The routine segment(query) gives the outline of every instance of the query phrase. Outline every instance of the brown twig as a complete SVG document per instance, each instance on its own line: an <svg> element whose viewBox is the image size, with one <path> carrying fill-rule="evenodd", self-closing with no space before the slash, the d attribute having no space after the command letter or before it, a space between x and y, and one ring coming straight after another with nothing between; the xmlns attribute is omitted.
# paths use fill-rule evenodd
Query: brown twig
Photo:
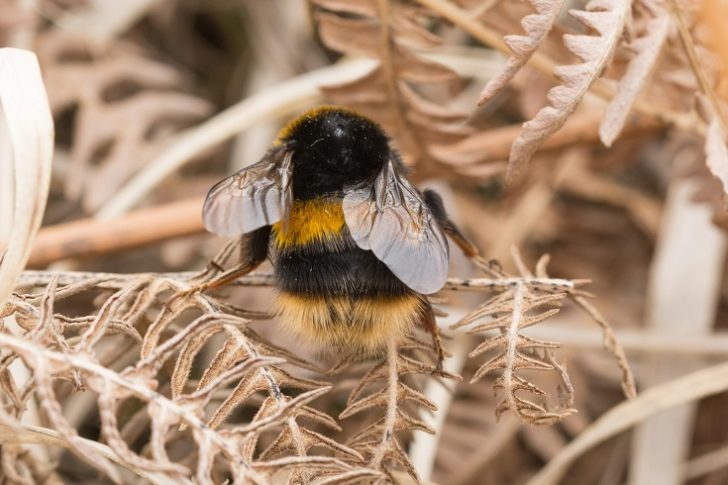
<svg viewBox="0 0 728 485"><path fill-rule="evenodd" d="M203 199L196 197L171 203L138 210L116 219L102 220L91 218L46 227L41 229L32 250L28 265L32 267L41 267L66 258L111 253L155 243L177 237L205 232L200 215Z"/></svg>

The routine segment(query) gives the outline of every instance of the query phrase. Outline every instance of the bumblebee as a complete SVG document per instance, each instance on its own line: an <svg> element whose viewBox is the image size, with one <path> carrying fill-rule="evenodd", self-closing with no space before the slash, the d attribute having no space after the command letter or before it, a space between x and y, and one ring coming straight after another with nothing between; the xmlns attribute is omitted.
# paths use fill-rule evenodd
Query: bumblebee
<svg viewBox="0 0 728 485"><path fill-rule="evenodd" d="M332 107L323 107L306 112L282 130L275 144L260 161L220 181L208 192L202 212L204 224L208 231L223 236L241 236L243 262L236 270L227 272L223 278L209 282L205 287L219 286L252 270L269 257L273 265L277 290L276 312L284 326L296 335L334 352L376 353L391 339L400 339L418 325L432 333L441 363L443 355L432 308L425 297L443 288L448 272L448 234L471 257L478 251L466 240L447 216L441 198L432 190L418 191L407 178L407 171L384 131L373 121L351 111Z"/></svg>

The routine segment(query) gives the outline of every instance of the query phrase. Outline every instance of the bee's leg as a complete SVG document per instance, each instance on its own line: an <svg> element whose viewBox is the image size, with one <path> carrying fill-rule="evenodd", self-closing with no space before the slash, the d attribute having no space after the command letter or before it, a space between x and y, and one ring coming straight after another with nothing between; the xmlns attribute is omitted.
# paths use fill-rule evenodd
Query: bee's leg
<svg viewBox="0 0 728 485"><path fill-rule="evenodd" d="M439 374L443 369L443 362L445 358L445 351L443 346L439 328L437 325L434 313L431 304L425 301L426 306L422 318L422 325L425 330L430 333L433 341L433 346L437 355L437 365L436 369Z"/></svg>
<svg viewBox="0 0 728 485"><path fill-rule="evenodd" d="M479 251L477 247L465 237L459 229L448 216L445 210L441 197L437 193L429 189L423 192L423 196L426 203L430 209L433 215L440 225L445 233L456 243L467 257L472 258L479 257Z"/></svg>
<svg viewBox="0 0 728 485"><path fill-rule="evenodd" d="M243 236L239 242L228 244L208 266L206 270L192 280L199 281L188 289L176 294L173 299L188 296L195 293L224 286L254 270L267 258L271 227L266 226ZM227 259L238 244L241 250L241 262L236 266L228 270L224 270L221 265Z"/></svg>

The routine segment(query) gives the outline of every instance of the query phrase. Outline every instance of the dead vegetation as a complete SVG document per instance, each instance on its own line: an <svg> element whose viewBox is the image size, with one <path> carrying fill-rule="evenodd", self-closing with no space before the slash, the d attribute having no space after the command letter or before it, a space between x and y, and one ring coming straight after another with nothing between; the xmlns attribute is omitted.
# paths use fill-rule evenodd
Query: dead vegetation
<svg viewBox="0 0 728 485"><path fill-rule="evenodd" d="M726 51L722 23L728 9L724 0L695 4L673 0L509 1L477 0L281 0L258 2L0 0L0 43L11 48L0 51L0 475L4 483L457 483L530 484L723 483L728 475L725 442L728 337L725 333L725 188L728 184ZM237 249L203 233L198 211L206 189L224 174L257 161L288 117L320 102L346 105L377 120L390 132L420 184L437 184L454 216L489 260L454 257L446 289L433 298L449 357L440 371L428 335L413 334L370 360L315 353L279 331L271 311L272 278L266 269L215 293L185 293L217 252L232 267Z"/></svg>

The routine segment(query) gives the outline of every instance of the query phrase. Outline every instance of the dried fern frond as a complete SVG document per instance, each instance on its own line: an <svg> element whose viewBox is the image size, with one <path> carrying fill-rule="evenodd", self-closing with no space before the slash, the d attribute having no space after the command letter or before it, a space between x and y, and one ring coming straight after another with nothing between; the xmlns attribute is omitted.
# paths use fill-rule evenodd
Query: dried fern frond
<svg viewBox="0 0 728 485"><path fill-rule="evenodd" d="M528 15L522 19L521 24L526 33L525 35L506 35L503 40L513 53L507 60L505 66L498 74L491 78L481 93L477 105L482 105L486 103L502 90L515 75L527 62L540 45L550 31L562 8L564 0L529 0L537 13Z"/></svg>
<svg viewBox="0 0 728 485"><path fill-rule="evenodd" d="M227 477L239 483L264 483L282 474L299 483L333 483L362 480L388 484L402 471L419 480L402 442L414 431L433 432L417 415L418 411L436 412L434 404L420 392L412 375L455 377L437 370L433 347L410 336L404 342L390 343L387 353L372 363L352 391L340 416L342 425L357 416L364 426L346 441L332 438L342 427L314 402L331 391L329 384L309 377L315 366L264 339L252 329L246 312L209 295L186 294L193 273L117 275L112 274L25 272L3 316L15 319L21 332L17 335L0 334L0 373L4 407L9 410L6 421L16 427L29 395L41 401L51 429L74 451L110 477L124 480L115 462L139 476L157 474L174 481L209 481L214 477ZM547 277L544 258L533 276L515 255L520 276L508 276L496 265L478 261L488 278L449 279L446 290L480 290L495 295L459 323L472 334L500 330L500 336L491 336L470 355L496 351L497 355L480 367L475 380L491 372L499 374L494 384L505 396L495 415L511 410L525 421L542 424L555 422L573 411L570 404L573 391L567 373L552 353L559 345L522 336L522 330L552 317L566 298L581 302L580 282ZM59 382L92 391L100 419L102 453L90 447L60 409ZM544 398L546 393L520 374L525 369L549 370L559 379L562 406L553 408L522 395L529 392ZM122 341L138 347L139 355L119 371L110 369L112 356L98 354L105 345ZM70 317L59 310L64 299L97 295L98 308L88 316ZM3 371L20 358L35 373L32 380L20 384ZM250 286L273 286L272 275L247 275L237 283ZM621 360L625 358L602 318L594 312L594 318L605 327L605 342ZM216 349L202 369L194 370L202 352ZM177 442L185 442L188 450L181 456L167 452ZM121 413L132 399L143 404L131 415ZM628 366L622 361L626 390L633 386ZM169 299L171 293L185 296ZM139 431L149 429L148 438ZM44 289L34 294L30 288Z"/></svg>
<svg viewBox="0 0 728 485"><path fill-rule="evenodd" d="M422 87L450 89L460 78L455 72L441 64L425 59L415 50L430 50L443 42L425 26L431 19L427 11L398 0L357 1L313 0L319 9L316 16L319 34L326 46L343 53L370 57L379 61L377 67L360 79L345 84L324 87L323 92L332 102L350 107L380 122L396 139L406 158L412 163L436 160L446 161L447 154L435 155L427 148L430 144L455 142L471 132L464 124L465 115L427 99L421 92Z"/></svg>
<svg viewBox="0 0 728 485"><path fill-rule="evenodd" d="M556 67L554 74L562 83L548 91L548 105L540 110L533 119L523 124L522 131L512 144L506 178L511 183L519 177L529 160L545 139L557 131L574 111L592 83L600 76L610 60L631 14L631 0L592 0L587 5L585 10L570 10L570 15L583 25L595 31L597 35L585 35L565 34L564 45L583 62L577 64Z"/></svg>
<svg viewBox="0 0 728 485"><path fill-rule="evenodd" d="M338 417L345 419L362 413L377 416L379 410L383 409L383 416L366 426L347 441L347 445L361 453L368 468L381 471L382 475L391 477L398 470L404 470L419 484L420 480L415 469L398 439L396 435L419 431L434 433L434 430L423 421L413 415L418 407L434 412L438 409L428 398L405 381L406 376L414 374L438 374L444 377L455 378L456 376L438 371L435 365L423 359L422 352L431 356L434 354L432 347L419 341L410 335L405 342L389 341L386 354L361 378L348 397L347 406Z"/></svg>
<svg viewBox="0 0 728 485"><path fill-rule="evenodd" d="M630 44L635 53L634 57L630 60L627 70L620 80L614 97L609 104L600 125L599 133L602 141L606 146L611 146L621 133L630 114L637 98L648 82L670 33L671 21L669 14L662 9L656 8L654 12L649 12L644 25L644 33Z"/></svg>
<svg viewBox="0 0 728 485"><path fill-rule="evenodd" d="M301 424L300 420L339 430L335 421L309 404L330 389L325 383L292 374L298 363L308 368L312 366L267 342L247 327L251 320L217 310L222 306L209 296L195 295L164 304L165 295L188 287L182 280L140 275L117 282L118 289L112 290L91 319L71 319L54 309L54 303L111 285L108 276L58 284L58 277L52 277L41 294L14 295L3 315L16 320L23 334L15 336L0 334L4 351L0 357L2 384L14 420L23 412L26 397L35 392L51 424L74 452L117 482L124 481L109 460L78 437L77 431L64 417L54 387L63 379L96 393L103 441L111 451L112 460L139 474L160 473L175 481L194 476L201 484L213 481L212 474L229 476L237 483L267 483L273 474L285 470L295 476L311 477L354 472L354 468L336 459L308 454L311 448L326 449L358 461L361 454ZM139 340L139 328L145 328L140 357L133 364L116 373L96 354L112 338L130 338L132 342ZM143 450L132 448L122 429L128 421L120 419L120 411L132 397L145 403L140 412L149 422L151 433ZM196 384L190 383L190 370L199 352L216 333L228 338ZM164 449L179 436L179 426L197 446L181 458L171 459ZM4 370L20 357L35 377L21 389ZM229 418L235 409L261 397L263 401L252 420L240 424ZM173 364L170 394L157 392L169 364ZM272 432L277 436L263 448L259 443L262 435L269 441ZM148 325L146 315L157 313ZM200 315L189 321L190 312Z"/></svg>
<svg viewBox="0 0 728 485"><path fill-rule="evenodd" d="M465 329L468 334L486 335L485 340L470 353L470 358L489 353L489 359L479 367L471 381L475 382L488 375L496 375L493 389L502 391L504 397L495 410L497 419L506 411L512 412L523 421L532 424L547 425L555 423L577 411L573 407L574 390L564 365L557 362L553 352L560 347L560 343L541 340L523 335L523 330L541 323L557 314L566 298L576 299L580 306L588 305L577 288L578 282L550 279L546 273L547 257L542 258L537 265L537 276L533 275L524 265L518 253L514 252L513 257L521 277L508 278L509 285L494 290L495 295L452 326L452 329ZM610 328L594 309L593 317L605 332L605 347L616 356L623 373L623 385L627 396L634 396L634 381L622 350L614 340ZM524 377L523 371L545 371L554 373L559 382L559 402L556 406L547 402L548 393ZM483 269L489 272L501 271L482 264ZM540 398L543 402L538 402L533 398Z"/></svg>
<svg viewBox="0 0 728 485"><path fill-rule="evenodd" d="M90 52L86 40L54 31L40 35L39 50L53 111L57 114L75 107L77 110L70 161L64 182L66 196L72 200L81 200L86 211L91 212L98 208L137 171L164 149L175 133L187 123L201 118L210 113L212 107L206 100L176 91L182 83L182 76L169 66L153 60L139 53L139 49L123 41L116 42L103 52Z"/></svg>

